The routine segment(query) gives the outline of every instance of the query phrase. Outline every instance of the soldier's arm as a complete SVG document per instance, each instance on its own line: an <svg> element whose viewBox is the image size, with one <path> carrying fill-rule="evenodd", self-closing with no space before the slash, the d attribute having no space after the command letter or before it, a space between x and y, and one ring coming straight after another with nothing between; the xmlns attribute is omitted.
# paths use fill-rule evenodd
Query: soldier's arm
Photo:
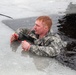
<svg viewBox="0 0 76 75"><path fill-rule="evenodd" d="M47 46L43 46L33 45L31 46L30 51L38 55L43 56L48 56L52 57L57 56L60 52L61 47L62 49L63 43L59 37L56 36L52 38L55 40L51 42L50 39L49 39L48 43L50 40L51 43Z"/></svg>
<svg viewBox="0 0 76 75"><path fill-rule="evenodd" d="M57 55L61 52L60 51L59 49L55 49L52 47L48 47L40 46L32 45L30 49L30 51L38 55L43 56L51 56L52 57Z"/></svg>
<svg viewBox="0 0 76 75"><path fill-rule="evenodd" d="M25 36L23 35L27 35L30 31L29 29L25 28L21 28L17 29L15 33L18 34L19 38L18 36L18 39L21 39Z"/></svg>

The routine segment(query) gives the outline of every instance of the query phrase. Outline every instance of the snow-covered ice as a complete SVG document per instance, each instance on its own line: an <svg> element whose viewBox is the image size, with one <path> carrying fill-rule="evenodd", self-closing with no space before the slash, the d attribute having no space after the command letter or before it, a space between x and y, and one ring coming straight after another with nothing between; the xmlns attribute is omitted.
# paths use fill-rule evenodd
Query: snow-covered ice
<svg viewBox="0 0 76 75"><path fill-rule="evenodd" d="M68 67L64 66L53 58L42 57L36 56L27 52L23 52L21 48L21 45L18 47L16 52L12 50L12 48L10 46L10 37L11 35L14 31L10 28L4 24L3 25L2 20L9 19L7 20L11 19L0 15L0 75L76 75L76 71L71 69ZM60 0L62 1L58 0L7 0L9 1L5 0L0 0L0 14L3 14L13 17L14 19L23 18L38 16L42 15L59 14L64 14L65 11L67 7L70 2L69 0ZM75 3L75 0L71 0L71 1Z"/></svg>

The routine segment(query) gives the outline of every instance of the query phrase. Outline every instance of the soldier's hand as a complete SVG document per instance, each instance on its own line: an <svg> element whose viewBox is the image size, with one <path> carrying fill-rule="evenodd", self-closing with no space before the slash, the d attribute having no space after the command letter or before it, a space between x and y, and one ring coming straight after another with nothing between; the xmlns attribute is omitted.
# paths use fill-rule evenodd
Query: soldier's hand
<svg viewBox="0 0 76 75"><path fill-rule="evenodd" d="M22 41L22 49L26 51L28 51L30 49L31 45L26 41Z"/></svg>
<svg viewBox="0 0 76 75"><path fill-rule="evenodd" d="M12 41L18 40L18 34L14 33L13 33L10 38L10 43L14 42Z"/></svg>

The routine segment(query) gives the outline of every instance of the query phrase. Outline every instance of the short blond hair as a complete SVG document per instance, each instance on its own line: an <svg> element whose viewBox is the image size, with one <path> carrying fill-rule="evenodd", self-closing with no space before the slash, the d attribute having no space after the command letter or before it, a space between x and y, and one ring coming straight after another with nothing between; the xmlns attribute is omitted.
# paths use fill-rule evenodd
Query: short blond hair
<svg viewBox="0 0 76 75"><path fill-rule="evenodd" d="M45 23L46 26L47 24L49 31L52 25L52 21L50 17L48 16L40 16L35 20L43 21L41 22Z"/></svg>

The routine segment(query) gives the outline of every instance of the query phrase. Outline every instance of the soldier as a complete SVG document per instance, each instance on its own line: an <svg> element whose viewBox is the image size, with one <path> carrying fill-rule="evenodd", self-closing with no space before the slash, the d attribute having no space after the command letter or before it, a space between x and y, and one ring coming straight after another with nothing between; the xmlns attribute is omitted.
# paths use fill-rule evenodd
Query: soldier
<svg viewBox="0 0 76 75"><path fill-rule="evenodd" d="M43 56L48 56L52 57L57 56L60 52L61 49L67 45L61 40L61 39L58 34L52 34L50 30L52 25L52 21L50 17L48 16L41 16L37 18L35 22L35 27L34 25L33 29L29 30L31 29L24 28L20 28L13 34L12 35L10 39L10 41L11 43L16 40L21 40L24 36L25 35L29 36L29 39L30 37L33 41L33 43L31 43L25 40L22 41L22 49L26 51L29 51L38 55Z"/></svg>

